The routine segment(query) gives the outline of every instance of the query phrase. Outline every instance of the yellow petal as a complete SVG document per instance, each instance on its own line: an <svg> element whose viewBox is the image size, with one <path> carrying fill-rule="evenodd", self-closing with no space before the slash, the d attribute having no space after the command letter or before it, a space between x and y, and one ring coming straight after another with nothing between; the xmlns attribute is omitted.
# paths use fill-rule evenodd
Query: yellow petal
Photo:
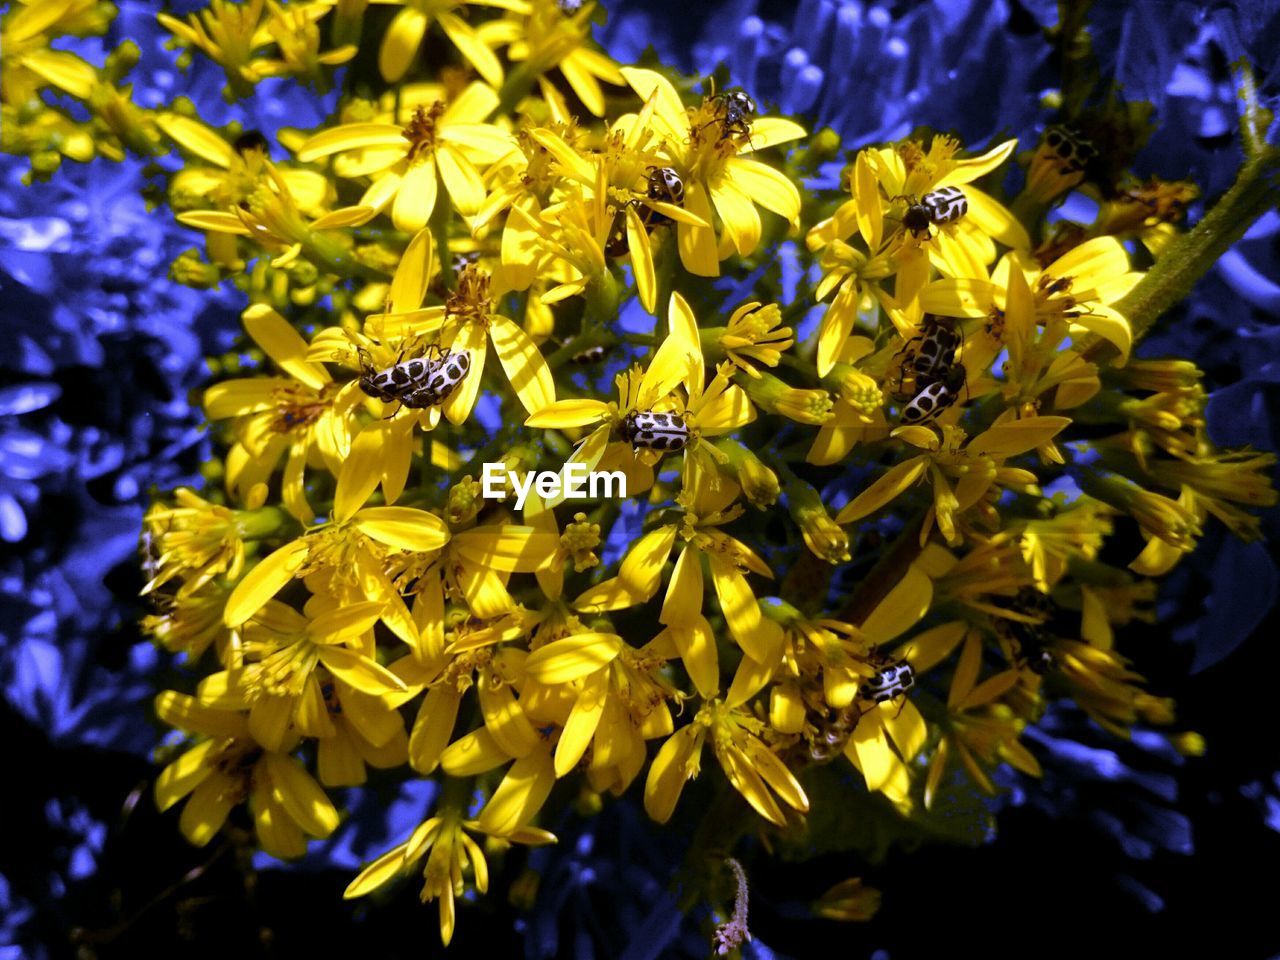
<svg viewBox="0 0 1280 960"><path fill-rule="evenodd" d="M407 844L400 844L383 854L367 865L348 886L342 895L344 899L358 898L374 891L394 878L406 867L405 852Z"/></svg>
<svg viewBox="0 0 1280 960"><path fill-rule="evenodd" d="M479 702L485 726L498 746L509 756L517 758L522 757L539 747L542 741L514 694L511 686L499 680L491 670L481 672L479 686Z"/></svg>
<svg viewBox="0 0 1280 960"><path fill-rule="evenodd" d="M268 752L264 758L271 782L271 796L282 805L292 819L308 834L320 838L328 837L338 825L339 819L337 812L318 784L294 761L280 754Z"/></svg>
<svg viewBox="0 0 1280 960"><path fill-rule="evenodd" d="M934 185L934 190L941 187L966 184L983 176L992 171L1006 161L1016 147L1017 141L1013 139L1000 144L980 156L956 160L952 170L937 181Z"/></svg>
<svg viewBox="0 0 1280 960"><path fill-rule="evenodd" d="M578 764L595 734L605 707L608 688L607 675L603 671L586 679L565 724L555 751L554 764L557 777L563 777Z"/></svg>
<svg viewBox="0 0 1280 960"><path fill-rule="evenodd" d="M634 205L627 205L625 214L627 239L637 291L643 308L651 314L656 310L657 284L655 269L647 231L642 223Z"/></svg>
<svg viewBox="0 0 1280 960"><path fill-rule="evenodd" d="M402 129L396 125L384 123L353 123L323 131L310 138L298 149L297 156L300 162L310 162L335 153L369 147L406 146Z"/></svg>
<svg viewBox="0 0 1280 960"><path fill-rule="evenodd" d="M552 685L567 683L596 672L616 658L621 652L623 642L618 635L604 633L584 633L553 641L533 651L525 661L523 668L526 676L543 684Z"/></svg>
<svg viewBox="0 0 1280 960"><path fill-rule="evenodd" d="M661 581L661 574L675 541L677 530L675 525L668 524L652 530L645 534L633 545L620 565L619 580L630 593L645 600L656 594Z"/></svg>
<svg viewBox="0 0 1280 960"><path fill-rule="evenodd" d="M584 426L601 421L609 415L609 407L607 403L598 400L582 398L575 398L556 401L528 417L524 426L559 429Z"/></svg>
<svg viewBox="0 0 1280 960"><path fill-rule="evenodd" d="M372 507L359 511L354 520L356 527L367 536L388 546L409 551L426 552L442 548L449 541L449 531L443 520L435 515L418 509L402 507Z"/></svg>
<svg viewBox="0 0 1280 960"><path fill-rule="evenodd" d="M525 331L505 317L494 315L489 318L489 333L499 360L518 398L530 414L537 415L555 403L555 387L551 371L537 346Z"/></svg>
<svg viewBox="0 0 1280 960"><path fill-rule="evenodd" d="M530 823L547 799L556 779L554 764L549 754L542 750L538 750L514 763L478 817L477 822L480 829L491 836L508 836Z"/></svg>
<svg viewBox="0 0 1280 960"><path fill-rule="evenodd" d="M726 161L728 176L739 189L755 203L781 216L789 222L793 228L798 228L801 205L800 194L795 184L780 171L773 167L752 159L737 157Z"/></svg>
<svg viewBox="0 0 1280 960"><path fill-rule="evenodd" d="M408 70L420 46L429 22L427 15L422 9L412 6L404 6L396 15L386 30L379 51L378 61L380 74L389 83L394 83L402 78Z"/></svg>
<svg viewBox="0 0 1280 960"><path fill-rule="evenodd" d="M646 812L656 822L665 823L669 820L686 782L696 771L696 751L700 751L702 743L698 727L689 723L666 740L653 760L645 785L644 804Z"/></svg>
<svg viewBox="0 0 1280 960"><path fill-rule="evenodd" d="M483 181L471 162L458 151L446 144L442 144L437 148L435 156L441 179L457 210L465 216L471 216L479 210L484 201L486 193Z"/></svg>
<svg viewBox="0 0 1280 960"><path fill-rule="evenodd" d="M461 532L453 537L453 548L457 555L476 565L500 572L531 572L550 561L559 546L559 538L553 534L527 526L507 524L503 525L488 525Z"/></svg>
<svg viewBox="0 0 1280 960"><path fill-rule="evenodd" d="M422 229L414 236L402 256L391 283L386 303L387 312L396 313L415 310L421 307L437 267L430 230Z"/></svg>
<svg viewBox="0 0 1280 960"><path fill-rule="evenodd" d="M873 643L878 645L899 636L922 618L932 602L933 592L932 580L913 562L900 580L860 626L862 633Z"/></svg>
<svg viewBox="0 0 1280 960"><path fill-rule="evenodd" d="M176 114L161 114L156 119L156 124L168 136L190 152L224 169L230 168L236 154L228 142L202 123L196 120Z"/></svg>
<svg viewBox="0 0 1280 960"><path fill-rule="evenodd" d="M411 233L419 231L427 224L437 201L438 179L435 164L432 157L425 157L410 165L405 172L397 190L392 208L392 220L396 229Z"/></svg>
<svg viewBox="0 0 1280 960"><path fill-rule="evenodd" d="M293 541L270 554L253 567L236 586L228 597L223 617L225 625L229 627L239 627L263 607L267 601L295 577L308 556L309 548L305 541Z"/></svg>
<svg viewBox="0 0 1280 960"><path fill-rule="evenodd" d="M460 738L445 749L440 759L441 767L445 772L454 777L473 776L486 772L508 762L511 758L498 744L486 727L481 727L476 730Z"/></svg>
<svg viewBox="0 0 1280 960"><path fill-rule="evenodd" d="M1032 450L1047 442L1072 423L1071 419L1062 417L1043 416L1016 420L996 425L971 440L965 450L971 455L986 455L1003 458L1015 456Z"/></svg>
<svg viewBox="0 0 1280 960"><path fill-rule="evenodd" d="M327 645L318 648L318 654L321 661L332 673L359 691L378 696L406 690L406 685L395 675L371 659L343 647Z"/></svg>
<svg viewBox="0 0 1280 960"><path fill-rule="evenodd" d="M870 515L895 499L915 483L923 474L929 463L928 457L918 456L896 465L839 511L835 518L837 524L846 524Z"/></svg>

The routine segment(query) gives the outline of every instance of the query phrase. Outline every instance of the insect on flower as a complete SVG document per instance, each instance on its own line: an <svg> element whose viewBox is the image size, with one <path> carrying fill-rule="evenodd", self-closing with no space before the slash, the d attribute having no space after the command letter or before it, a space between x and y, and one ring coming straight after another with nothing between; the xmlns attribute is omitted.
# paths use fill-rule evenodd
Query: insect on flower
<svg viewBox="0 0 1280 960"><path fill-rule="evenodd" d="M886 703L900 696L906 695L913 687L915 682L914 671L911 665L905 661L890 662L879 668L874 676L865 681L859 689L859 696L862 700L877 704Z"/></svg>
<svg viewBox="0 0 1280 960"><path fill-rule="evenodd" d="M1082 172L1090 161L1098 155L1098 150L1091 141L1065 127L1054 126L1045 131L1044 143L1063 164L1062 174Z"/></svg>
<svg viewBox="0 0 1280 960"><path fill-rule="evenodd" d="M956 351L963 343L962 334L952 319L931 314L925 314L921 323L921 333L909 339L894 357L903 357L899 367L898 380L900 384L909 378L914 381L917 388L941 381L954 364Z"/></svg>
<svg viewBox="0 0 1280 960"><path fill-rule="evenodd" d="M1056 665L1055 656L1049 648L1050 636L1046 631L1044 622L1032 623L1006 618L995 618L994 628L998 636L1008 644L1015 663L1041 676ZM1025 586L1020 588L1011 606L1017 613L1042 618L1046 620L1052 616L1056 608L1051 598L1035 588Z"/></svg>
<svg viewBox="0 0 1280 960"><path fill-rule="evenodd" d="M431 344L423 357L401 361L379 372L369 364L366 351L361 350L362 375L359 380L360 387L368 395L386 402L398 401L410 409L423 409L444 403L470 371L470 354L440 348L438 344Z"/></svg>
<svg viewBox="0 0 1280 960"><path fill-rule="evenodd" d="M963 364L956 363L944 369L938 379L922 387L905 407L901 417L902 423L907 425L928 423L957 402L961 391L967 387L965 370Z"/></svg>
<svg viewBox="0 0 1280 960"><path fill-rule="evenodd" d="M709 98L714 107L716 115L716 121L720 123L721 132L720 141L734 138L750 140L752 125L757 109L754 100L743 90L728 90L718 94L714 94Z"/></svg>
<svg viewBox="0 0 1280 960"><path fill-rule="evenodd" d="M915 238L927 237L931 226L955 223L964 217L968 211L968 202L963 191L957 186L944 186L925 194L917 201L909 205L901 221L904 228L912 233Z"/></svg>
<svg viewBox="0 0 1280 960"><path fill-rule="evenodd" d="M605 346L601 345L594 345L572 356L570 362L576 365L588 365L597 363L604 359L608 352Z"/></svg>
<svg viewBox="0 0 1280 960"><path fill-rule="evenodd" d="M645 449L660 451L678 452L688 445L690 438L689 424L679 414L648 411L634 411L627 415L619 426L619 432L624 440L632 444L634 450Z"/></svg>

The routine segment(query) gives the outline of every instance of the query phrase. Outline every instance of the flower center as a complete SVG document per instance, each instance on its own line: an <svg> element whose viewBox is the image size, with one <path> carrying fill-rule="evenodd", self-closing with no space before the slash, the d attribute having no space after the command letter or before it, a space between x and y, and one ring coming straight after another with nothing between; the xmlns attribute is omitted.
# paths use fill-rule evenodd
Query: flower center
<svg viewBox="0 0 1280 960"><path fill-rule="evenodd" d="M445 109L444 103L437 100L428 108L418 106L413 117L402 131L402 135L409 143L409 158L414 160L434 150L437 124Z"/></svg>

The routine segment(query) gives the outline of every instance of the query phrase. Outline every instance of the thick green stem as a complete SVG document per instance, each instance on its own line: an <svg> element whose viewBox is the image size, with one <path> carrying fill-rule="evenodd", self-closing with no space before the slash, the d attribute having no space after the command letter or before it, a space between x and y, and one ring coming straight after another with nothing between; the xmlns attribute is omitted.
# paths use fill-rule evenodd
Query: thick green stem
<svg viewBox="0 0 1280 960"><path fill-rule="evenodd" d="M1280 149L1267 146L1246 162L1233 186L1192 230L1173 242L1137 285L1113 306L1130 321L1135 343L1149 332L1159 317L1190 294L1195 285L1230 247L1236 243L1259 217L1280 204ZM1090 360L1113 351L1113 347L1091 336L1082 340L1083 351Z"/></svg>

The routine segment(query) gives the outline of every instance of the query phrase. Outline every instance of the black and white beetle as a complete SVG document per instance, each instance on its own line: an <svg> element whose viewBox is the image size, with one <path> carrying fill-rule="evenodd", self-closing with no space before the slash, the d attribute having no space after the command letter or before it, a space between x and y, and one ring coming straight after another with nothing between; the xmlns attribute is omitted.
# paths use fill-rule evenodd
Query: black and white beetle
<svg viewBox="0 0 1280 960"><path fill-rule="evenodd" d="M574 355L570 358L570 362L577 365L588 365L600 362L607 354L607 348L603 345L597 344L586 349Z"/></svg>
<svg viewBox="0 0 1280 960"><path fill-rule="evenodd" d="M951 318L925 313L922 319L919 334L909 339L894 357L906 354L900 366L901 373L900 380L910 376L918 388L940 381L954 364L956 352L962 344L962 335L955 322Z"/></svg>
<svg viewBox="0 0 1280 960"><path fill-rule="evenodd" d="M1060 173L1065 174L1082 172L1090 161L1098 155L1098 151L1092 142L1063 126L1051 126L1044 133L1044 143L1063 164Z"/></svg>
<svg viewBox="0 0 1280 960"><path fill-rule="evenodd" d="M956 403L962 390L966 388L966 377L964 365L957 363L946 368L939 378L919 389L903 410L900 421L906 425L921 424L929 422Z"/></svg>
<svg viewBox="0 0 1280 960"><path fill-rule="evenodd" d="M360 388L368 395L386 402L398 401L406 407L414 409L423 409L443 403L453 392L469 372L471 361L468 353L441 349L433 344L428 351L434 351L436 355L401 361L381 371L375 370L368 365L367 354L361 349L362 374L359 380Z"/></svg>
<svg viewBox="0 0 1280 960"><path fill-rule="evenodd" d="M911 665L905 661L898 661L879 668L874 676L864 681L859 688L860 699L878 704L888 702L909 692L915 686L914 671Z"/></svg>
<svg viewBox="0 0 1280 960"><path fill-rule="evenodd" d="M682 450L688 445L690 438L689 426L681 415L674 413L647 411L633 411L625 417L619 427L620 436L632 445L634 452L643 449L665 452L676 452Z"/></svg>
<svg viewBox="0 0 1280 960"><path fill-rule="evenodd" d="M646 183L647 198L677 206L683 206L685 190L683 181L675 169L670 167L650 167ZM670 218L646 206L643 218L647 226L658 226L670 222Z"/></svg>
<svg viewBox="0 0 1280 960"><path fill-rule="evenodd" d="M953 223L964 217L968 211L968 201L961 188L953 186L945 186L923 195L918 201L909 205L902 219L903 226L917 238L928 235L931 226Z"/></svg>

